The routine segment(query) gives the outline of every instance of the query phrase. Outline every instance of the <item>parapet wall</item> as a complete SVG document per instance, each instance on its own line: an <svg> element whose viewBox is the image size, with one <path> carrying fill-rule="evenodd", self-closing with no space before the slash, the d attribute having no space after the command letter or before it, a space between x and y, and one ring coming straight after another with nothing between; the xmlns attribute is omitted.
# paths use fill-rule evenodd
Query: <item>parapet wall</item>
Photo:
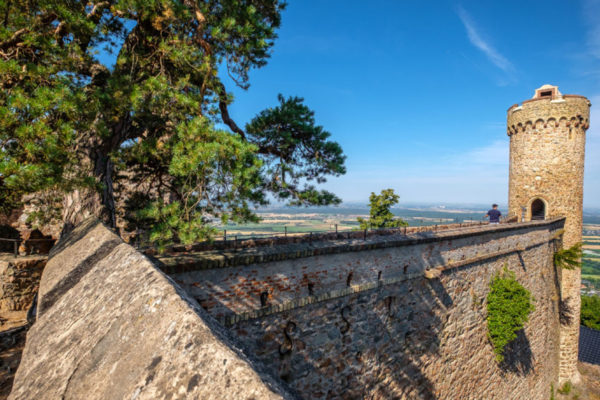
<svg viewBox="0 0 600 400"><path fill-rule="evenodd" d="M548 399L551 384L558 378L560 277L552 262L557 233L564 225L564 219L508 224L409 234L255 247L236 250L215 250L159 257L164 269L210 314L228 328L248 350L265 364L272 375L286 381L304 398L318 399L343 398L460 399L507 398ZM536 310L507 355L505 364L497 365L487 336L486 303L490 280L505 265L516 273L517 279L534 295Z"/></svg>
<svg viewBox="0 0 600 400"><path fill-rule="evenodd" d="M293 397L277 380L261 372L261 364L248 358L226 331L144 256L122 241L102 224L88 220L55 246L42 276L38 298L38 313L36 321L27 334L26 344L9 399L251 399L280 399Z"/></svg>

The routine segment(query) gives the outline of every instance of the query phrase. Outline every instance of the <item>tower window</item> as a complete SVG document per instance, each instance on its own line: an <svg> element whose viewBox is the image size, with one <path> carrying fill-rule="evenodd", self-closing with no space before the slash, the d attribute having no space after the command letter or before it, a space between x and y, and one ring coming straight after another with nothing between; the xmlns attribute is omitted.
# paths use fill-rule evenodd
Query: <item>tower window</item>
<svg viewBox="0 0 600 400"><path fill-rule="evenodd" d="M553 93L551 90L550 91L546 91L540 92L540 97L551 97Z"/></svg>
<svg viewBox="0 0 600 400"><path fill-rule="evenodd" d="M545 204L541 199L537 199L532 202L531 207L531 220L544 220L546 215Z"/></svg>

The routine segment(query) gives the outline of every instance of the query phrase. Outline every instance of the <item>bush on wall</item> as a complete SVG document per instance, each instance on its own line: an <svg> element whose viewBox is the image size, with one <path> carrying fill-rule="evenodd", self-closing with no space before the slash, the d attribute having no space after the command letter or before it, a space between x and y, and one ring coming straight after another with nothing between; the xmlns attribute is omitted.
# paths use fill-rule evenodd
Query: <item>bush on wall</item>
<svg viewBox="0 0 600 400"><path fill-rule="evenodd" d="M490 292L487 298L487 313L488 335L493 346L497 361L501 363L504 359L504 352L506 345L513 341L517 336L517 332L523 328L524 323L528 321L529 314L535 309L532 294L516 280L514 272L508 270L506 265L502 271L497 273L492 279L490 286Z"/></svg>
<svg viewBox="0 0 600 400"><path fill-rule="evenodd" d="M582 243L578 243L567 249L560 249L554 253L554 262L555 266L560 268L572 270L576 268L581 268L582 263L581 259L583 254L582 247Z"/></svg>

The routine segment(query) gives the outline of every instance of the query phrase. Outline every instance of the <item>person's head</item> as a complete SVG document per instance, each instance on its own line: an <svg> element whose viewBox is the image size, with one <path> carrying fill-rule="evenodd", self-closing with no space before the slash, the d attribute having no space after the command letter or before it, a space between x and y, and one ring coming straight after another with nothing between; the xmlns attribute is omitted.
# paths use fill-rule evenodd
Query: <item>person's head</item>
<svg viewBox="0 0 600 400"><path fill-rule="evenodd" d="M493 209L497 209L498 207L498 205L497 204L493 204L492 207Z"/></svg>

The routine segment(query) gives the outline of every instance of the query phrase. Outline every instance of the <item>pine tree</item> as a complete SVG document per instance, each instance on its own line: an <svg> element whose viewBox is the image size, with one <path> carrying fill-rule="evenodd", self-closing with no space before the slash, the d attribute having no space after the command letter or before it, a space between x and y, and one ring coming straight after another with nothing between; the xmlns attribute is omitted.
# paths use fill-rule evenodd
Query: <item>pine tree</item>
<svg viewBox="0 0 600 400"><path fill-rule="evenodd" d="M372 192L369 199L370 212L370 216L368 220L361 217L356 218L360 225L360 229L377 228L390 228L408 226L408 223L400 218L396 218L389 208L398 203L400 196L394 193L394 189L386 189L381 191L380 196Z"/></svg>
<svg viewBox="0 0 600 400"><path fill-rule="evenodd" d="M220 77L224 70L242 89L249 86L249 70L266 65L285 4L278 0L116 0L85 2L70 0L0 1L0 144L1 208L14 208L27 193L51 193L50 207L61 212L67 229L92 214L115 227L118 218L125 218L130 229L151 228L154 240L164 243L175 241L190 242L211 236L210 221L214 219L241 221L257 220L251 207L266 203L270 193L293 204L330 204L340 202L335 195L308 185L308 181L324 182L325 176L345 173L343 151L314 120L312 112L298 98L280 99L280 107L264 111L243 131L230 117L228 108L233 100ZM116 64L107 68L98 59L99 48L116 54Z"/></svg>

